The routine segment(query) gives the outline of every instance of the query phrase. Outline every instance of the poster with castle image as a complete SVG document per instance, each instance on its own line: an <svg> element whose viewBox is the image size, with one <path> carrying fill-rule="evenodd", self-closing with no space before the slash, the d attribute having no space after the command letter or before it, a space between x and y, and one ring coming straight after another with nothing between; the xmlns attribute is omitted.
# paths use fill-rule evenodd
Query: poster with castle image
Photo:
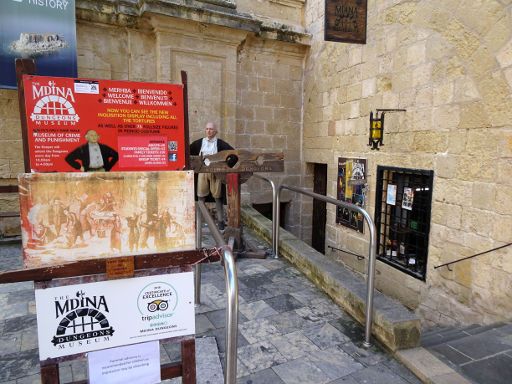
<svg viewBox="0 0 512 384"><path fill-rule="evenodd" d="M24 267L33 267L53 266L80 260L142 254L161 253L195 249L195 216L193 171L174 171L170 172L83 173L55 173L23 174L19 175L20 213L22 224L22 240Z"/></svg>
<svg viewBox="0 0 512 384"><path fill-rule="evenodd" d="M16 80L15 58L34 59L38 74L50 76L62 76L77 77L75 0L2 0L0 4L0 88L16 89L17 85Z"/></svg>

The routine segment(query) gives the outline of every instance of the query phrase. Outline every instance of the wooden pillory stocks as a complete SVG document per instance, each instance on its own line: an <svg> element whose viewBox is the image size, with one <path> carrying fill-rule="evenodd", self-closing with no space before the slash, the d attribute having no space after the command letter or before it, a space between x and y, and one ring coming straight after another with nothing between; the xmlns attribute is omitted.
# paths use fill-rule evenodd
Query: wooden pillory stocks
<svg viewBox="0 0 512 384"><path fill-rule="evenodd" d="M195 250L166 253L86 260L48 267L38 268L31 268L0 273L0 284L19 282L25 281L44 282L59 278L81 277L92 275L104 275L99 278L104 280L142 276L153 274L188 272L192 271L194 264L219 261L220 257L217 248ZM196 384L195 341L193 335L166 339L181 343L181 362L161 365L161 379L168 379L181 376L183 384ZM16 63L16 71L18 82L18 92L23 144L25 172L30 173L29 151L23 83L21 79L23 74L36 74L34 60L18 59ZM83 357L84 353L40 361L41 371L41 380L43 384L56 384L60 383L59 374L59 363ZM186 168L190 170L188 144L189 139L188 130L187 81L186 72L181 72L184 91L184 116L186 148ZM0 193L17 192L17 186L2 187ZM87 383L87 381L78 381L77 383Z"/></svg>
<svg viewBox="0 0 512 384"><path fill-rule="evenodd" d="M241 203L240 188L242 183L246 181L252 176L253 172L284 172L284 158L283 153L255 153L245 150L225 150L212 155L204 156L190 156L190 167L197 173L214 173L226 183L227 189L228 217L227 227L223 235L227 241L231 236L235 241L234 248L234 254L239 257L265 258L265 253L260 251L256 251L243 242L241 220Z"/></svg>

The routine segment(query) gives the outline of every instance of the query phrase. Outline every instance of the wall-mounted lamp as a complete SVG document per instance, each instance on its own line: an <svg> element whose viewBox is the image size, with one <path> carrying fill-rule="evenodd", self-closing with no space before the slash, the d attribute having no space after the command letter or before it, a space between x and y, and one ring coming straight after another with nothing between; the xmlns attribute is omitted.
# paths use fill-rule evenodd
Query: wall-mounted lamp
<svg viewBox="0 0 512 384"><path fill-rule="evenodd" d="M375 119L373 116L373 112L370 112L370 120L369 145L371 150L379 150L379 146L383 145L384 121L384 117L386 112L405 112L405 109L376 109Z"/></svg>

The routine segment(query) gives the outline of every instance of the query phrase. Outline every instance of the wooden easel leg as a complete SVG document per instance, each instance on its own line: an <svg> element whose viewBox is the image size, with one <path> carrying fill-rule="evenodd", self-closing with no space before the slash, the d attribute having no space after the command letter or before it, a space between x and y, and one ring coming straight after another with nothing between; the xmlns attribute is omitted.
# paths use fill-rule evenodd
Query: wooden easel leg
<svg viewBox="0 0 512 384"><path fill-rule="evenodd" d="M195 342L195 338L182 341L181 345L182 369L182 384L196 384L196 365Z"/></svg>
<svg viewBox="0 0 512 384"><path fill-rule="evenodd" d="M42 384L60 384L58 364L52 364L50 365L41 365L40 369L41 381Z"/></svg>

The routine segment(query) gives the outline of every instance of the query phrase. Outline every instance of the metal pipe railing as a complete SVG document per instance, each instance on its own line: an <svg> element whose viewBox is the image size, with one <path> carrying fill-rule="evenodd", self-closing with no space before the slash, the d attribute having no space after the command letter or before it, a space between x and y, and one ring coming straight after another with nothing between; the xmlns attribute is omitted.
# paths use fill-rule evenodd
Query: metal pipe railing
<svg viewBox="0 0 512 384"><path fill-rule="evenodd" d="M365 340L362 344L367 348L371 346L370 342L371 336L371 328L373 320L373 307L374 285L375 274L376 254L376 228L373 220L367 212L359 206L345 202L326 196L315 193L302 188L283 185L281 184L278 188L275 204L278 207L280 206L280 194L283 189L287 189L291 191L303 194L328 203L347 208L362 214L369 227L370 237L368 265L367 280L367 286L365 324ZM273 236L278 244L279 240L280 216L280 210L278 209L276 216L275 232ZM277 250L275 254L276 259L279 256Z"/></svg>
<svg viewBox="0 0 512 384"><path fill-rule="evenodd" d="M226 306L226 335L225 333L226 345L225 367L224 380L225 384L236 384L237 358L238 304L238 285L235 261L232 250L226 243L221 233L217 228L213 219L210 215L208 209L203 201L197 201L197 207L208 226L213 237L219 247L222 248L223 259L223 263L226 280L227 308Z"/></svg>
<svg viewBox="0 0 512 384"><path fill-rule="evenodd" d="M194 273L195 291L195 298L194 296L196 306L200 305L201 301L201 272L202 268L200 263L195 265ZM196 209L196 246L199 250L202 246L202 218L199 209Z"/></svg>
<svg viewBox="0 0 512 384"><path fill-rule="evenodd" d="M278 249L278 243L277 239L275 235L277 232L276 228L277 222L276 218L277 216L277 211L281 207L275 203L277 198L277 189L274 181L264 177L257 174L253 174L253 176L262 180L266 181L271 184L272 190L272 249L273 257L277 259Z"/></svg>

